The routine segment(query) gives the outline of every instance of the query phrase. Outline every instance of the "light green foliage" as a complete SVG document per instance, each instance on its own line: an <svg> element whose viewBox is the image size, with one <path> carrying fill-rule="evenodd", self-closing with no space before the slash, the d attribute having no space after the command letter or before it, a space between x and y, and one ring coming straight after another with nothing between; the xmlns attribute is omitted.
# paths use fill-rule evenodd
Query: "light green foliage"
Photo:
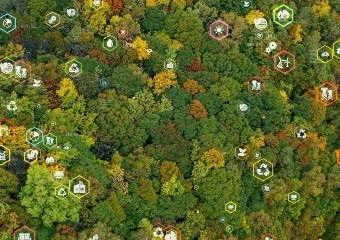
<svg viewBox="0 0 340 240"><path fill-rule="evenodd" d="M50 174L47 168L43 167L44 166L35 165L28 170L28 174L26 184L22 190L20 194L21 204L26 207L27 212L33 216L33 217L41 219L44 225L51 226L55 223L61 223L69 221L72 222L79 222L79 212L81 208L80 202L77 198L70 196L64 199L60 199L55 196L55 188L57 185L52 182L50 178Z"/></svg>

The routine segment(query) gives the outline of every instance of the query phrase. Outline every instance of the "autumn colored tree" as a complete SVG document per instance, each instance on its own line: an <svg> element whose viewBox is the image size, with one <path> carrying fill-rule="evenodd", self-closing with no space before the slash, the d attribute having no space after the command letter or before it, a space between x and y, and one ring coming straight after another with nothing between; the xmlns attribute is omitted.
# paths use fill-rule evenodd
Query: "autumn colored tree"
<svg viewBox="0 0 340 240"><path fill-rule="evenodd" d="M190 113L195 119L200 120L207 117L208 115L208 113L205 107L201 101L196 99L195 101L194 99L190 105Z"/></svg>
<svg viewBox="0 0 340 240"><path fill-rule="evenodd" d="M118 15L122 12L124 5L123 6L123 1L121 0L105 0L106 4L107 3L111 6L111 10L113 15Z"/></svg>
<svg viewBox="0 0 340 240"><path fill-rule="evenodd" d="M246 20L248 24L254 24L254 20L260 18L264 17L265 15L265 14L258 10L252 9L254 10L252 10L245 16L245 20Z"/></svg>
<svg viewBox="0 0 340 240"><path fill-rule="evenodd" d="M188 64L190 65L188 65L189 71L193 71L193 72L197 71L201 71L205 70L205 68L202 63L200 58L196 58L195 60Z"/></svg>
<svg viewBox="0 0 340 240"><path fill-rule="evenodd" d="M151 56L151 52L148 51L149 47L147 41L143 40L139 37L138 37L133 41L132 46L132 48L135 49L138 55L138 59L140 60L144 60L150 58Z"/></svg>
<svg viewBox="0 0 340 240"><path fill-rule="evenodd" d="M156 95L160 95L162 93L167 89L173 86L177 85L176 74L175 72L171 71L163 71L159 73L152 79L150 78L147 83L149 87L153 89L153 91Z"/></svg>
<svg viewBox="0 0 340 240"><path fill-rule="evenodd" d="M302 32L302 28L300 24L297 24L293 26L290 31L290 35L294 38L293 42L296 43L298 43L302 41L301 32Z"/></svg>
<svg viewBox="0 0 340 240"><path fill-rule="evenodd" d="M194 95L198 93L206 92L206 89L195 80L193 79L187 79L183 84L183 86L184 90L185 90L191 94Z"/></svg>

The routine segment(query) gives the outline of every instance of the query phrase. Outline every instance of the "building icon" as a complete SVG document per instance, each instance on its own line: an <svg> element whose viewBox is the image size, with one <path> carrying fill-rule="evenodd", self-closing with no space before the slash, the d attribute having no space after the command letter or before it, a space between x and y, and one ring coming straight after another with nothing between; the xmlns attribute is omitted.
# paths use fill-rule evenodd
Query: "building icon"
<svg viewBox="0 0 340 240"><path fill-rule="evenodd" d="M31 235L30 233L19 233L18 236L17 240L32 240Z"/></svg>
<svg viewBox="0 0 340 240"><path fill-rule="evenodd" d="M73 189L73 193L78 194L85 194L86 192L86 187L82 181L79 181L79 183L75 185L74 185Z"/></svg>

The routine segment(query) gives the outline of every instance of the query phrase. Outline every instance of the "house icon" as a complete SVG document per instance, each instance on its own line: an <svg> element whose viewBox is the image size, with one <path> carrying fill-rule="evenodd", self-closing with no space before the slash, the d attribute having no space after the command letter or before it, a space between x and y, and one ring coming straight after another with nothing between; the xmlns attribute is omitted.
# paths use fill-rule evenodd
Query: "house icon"
<svg viewBox="0 0 340 240"><path fill-rule="evenodd" d="M79 181L79 183L75 185L74 185L73 189L73 193L78 194L85 194L86 192L86 187L82 181Z"/></svg>

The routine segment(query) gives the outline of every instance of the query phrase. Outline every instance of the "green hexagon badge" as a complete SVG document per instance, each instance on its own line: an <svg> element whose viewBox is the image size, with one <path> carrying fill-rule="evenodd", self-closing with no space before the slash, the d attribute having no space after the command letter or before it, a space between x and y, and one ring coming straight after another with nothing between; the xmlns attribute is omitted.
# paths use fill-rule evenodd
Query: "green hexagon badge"
<svg viewBox="0 0 340 240"><path fill-rule="evenodd" d="M43 137L43 145L48 148L50 149L51 148L55 147L57 144L57 137L54 135L50 133L49 133Z"/></svg>
<svg viewBox="0 0 340 240"><path fill-rule="evenodd" d="M117 38L113 36L108 36L103 39L103 48L109 51L112 51L117 48Z"/></svg>
<svg viewBox="0 0 340 240"><path fill-rule="evenodd" d="M285 27L294 22L294 10L286 5L284 4L283 4L273 10L273 19L274 23L275 23L281 26L281 27Z"/></svg>
<svg viewBox="0 0 340 240"><path fill-rule="evenodd" d="M74 77L79 76L82 72L82 66L81 62L78 61L73 59L73 60L68 61L65 66L65 70L68 75L72 77Z"/></svg>
<svg viewBox="0 0 340 240"><path fill-rule="evenodd" d="M294 204L300 201L300 194L298 192L294 191L293 191L289 193L288 196L288 201L293 204Z"/></svg>

